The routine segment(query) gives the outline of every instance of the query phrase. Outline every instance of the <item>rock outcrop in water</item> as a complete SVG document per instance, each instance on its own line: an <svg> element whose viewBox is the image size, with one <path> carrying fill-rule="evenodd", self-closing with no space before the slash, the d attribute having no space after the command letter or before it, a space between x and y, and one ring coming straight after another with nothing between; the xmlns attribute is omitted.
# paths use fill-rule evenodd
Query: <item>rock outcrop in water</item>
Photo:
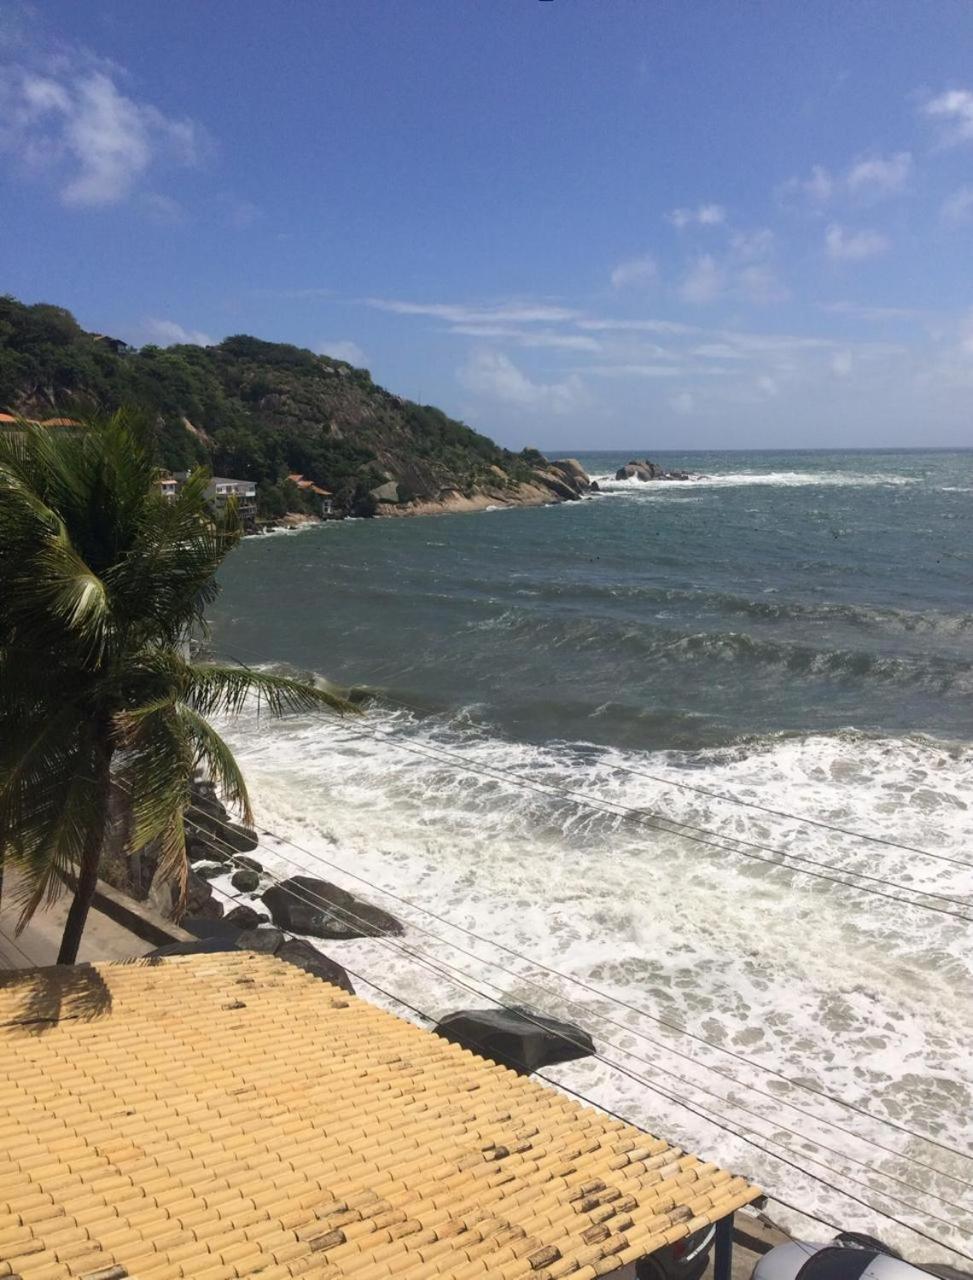
<svg viewBox="0 0 973 1280"><path fill-rule="evenodd" d="M394 916L331 883L308 876L295 876L270 887L262 896L263 903L271 910L274 923L279 928L319 938L334 940L403 933L403 926Z"/></svg>
<svg viewBox="0 0 973 1280"><path fill-rule="evenodd" d="M667 472L662 467L648 459L644 458L631 461L616 472L615 479L621 480L634 478L644 482L659 480L687 480L691 478L688 472L680 471Z"/></svg>
<svg viewBox="0 0 973 1280"><path fill-rule="evenodd" d="M497 506L538 506L577 500L584 494L596 488L579 462L573 458L549 462L538 454L532 460L532 468L516 486L511 486L507 474L499 467L491 468L491 474L479 482L473 492L453 487L442 488L434 497L409 497L409 491L391 481L373 490L371 494L376 503L375 514L379 516L399 516L480 511Z"/></svg>
<svg viewBox="0 0 973 1280"><path fill-rule="evenodd" d="M525 1008L512 1007L507 1009L462 1010L443 1018L435 1029L435 1033L481 1056L486 1057L521 1074L528 1074L542 1067L578 1059L595 1054L596 1048L589 1034L578 1026L539 1014Z"/></svg>

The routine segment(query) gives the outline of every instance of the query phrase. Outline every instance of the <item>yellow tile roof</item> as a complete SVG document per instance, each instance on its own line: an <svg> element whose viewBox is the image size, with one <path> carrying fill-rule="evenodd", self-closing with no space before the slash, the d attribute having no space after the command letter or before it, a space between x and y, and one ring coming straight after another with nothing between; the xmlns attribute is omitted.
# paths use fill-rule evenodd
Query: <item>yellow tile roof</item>
<svg viewBox="0 0 973 1280"><path fill-rule="evenodd" d="M271 957L235 952L6 974L0 988L0 1276L37 1280L144 1280L321 1277L325 1280L464 1280L601 1276L735 1210L760 1194L747 1181L478 1057Z"/></svg>

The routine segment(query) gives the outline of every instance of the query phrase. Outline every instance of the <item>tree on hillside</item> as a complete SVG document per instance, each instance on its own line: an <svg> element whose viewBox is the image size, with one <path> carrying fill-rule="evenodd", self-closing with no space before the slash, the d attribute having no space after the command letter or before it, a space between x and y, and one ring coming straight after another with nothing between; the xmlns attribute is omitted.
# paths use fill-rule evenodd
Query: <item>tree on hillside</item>
<svg viewBox="0 0 973 1280"><path fill-rule="evenodd" d="M204 502L209 473L196 470L173 502L163 498L157 482L150 428L121 412L75 429L46 430L23 423L0 435L0 850L22 873L21 928L41 904L56 897L67 881L76 885L57 960L74 962L94 891L107 832L110 791L119 787L130 805L132 849L159 841L161 875L173 878L184 898L187 870L183 817L196 771L204 768L227 802L238 806L246 823L253 822L246 786L232 753L207 719L215 713L238 711L251 694L272 715L325 708L341 712L353 710L343 699L309 684L236 667L193 664L184 655L185 641L216 594L215 572L241 534L233 509L219 522Z"/></svg>

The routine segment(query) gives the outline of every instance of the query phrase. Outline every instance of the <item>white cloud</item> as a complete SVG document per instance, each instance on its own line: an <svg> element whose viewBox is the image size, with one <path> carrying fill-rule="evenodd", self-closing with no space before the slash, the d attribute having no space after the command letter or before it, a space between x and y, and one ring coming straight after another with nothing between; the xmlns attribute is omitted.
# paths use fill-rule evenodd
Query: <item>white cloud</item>
<svg viewBox="0 0 973 1280"><path fill-rule="evenodd" d="M565 413L577 407L584 400L584 388L581 379L574 373L561 382L545 383L533 381L503 353L483 348L472 355L469 361L457 373L460 382L469 391L522 408L544 409L554 413Z"/></svg>
<svg viewBox="0 0 973 1280"><path fill-rule="evenodd" d="M364 367L367 363L366 355L360 346L353 341L345 339L332 341L326 340L319 342L315 348L318 354L328 356L334 359L345 362L358 367Z"/></svg>
<svg viewBox="0 0 973 1280"><path fill-rule="evenodd" d="M779 386L777 380L773 377L769 375L761 375L756 380L756 388L764 397L771 398L779 395Z"/></svg>
<svg viewBox="0 0 973 1280"><path fill-rule="evenodd" d="M747 301L759 304L767 304L784 301L790 297L790 291L781 281L773 267L767 264L745 266L737 273L736 282L738 290Z"/></svg>
<svg viewBox="0 0 973 1280"><path fill-rule="evenodd" d="M443 303L418 303L391 299L369 298L364 300L366 305L395 314L425 316L441 319L455 324L503 322L520 323L547 323L571 320L580 315L576 311L555 305L515 302L491 305L478 305Z"/></svg>
<svg viewBox="0 0 973 1280"><path fill-rule="evenodd" d="M691 415L695 407L695 399L692 393L684 391L671 396L669 400L669 404L674 411L682 415Z"/></svg>
<svg viewBox="0 0 973 1280"><path fill-rule="evenodd" d="M121 92L112 73L87 58L60 57L52 70L42 73L20 64L0 67L0 149L12 155L28 174L51 173L59 183L62 202L78 206L108 205L125 199L152 166L163 158L181 164L194 164L199 150L199 132L191 121L169 118L151 104L137 101Z"/></svg>
<svg viewBox="0 0 973 1280"><path fill-rule="evenodd" d="M674 321L650 319L644 320L631 320L604 318L582 318L576 321L577 328L590 331L617 331L648 332L672 335L681 335L702 332L698 327Z"/></svg>
<svg viewBox="0 0 973 1280"><path fill-rule="evenodd" d="M926 311L916 308L881 306L875 306L844 300L820 305L822 310L838 314L844 314L864 321L879 321L903 319L918 319L928 315Z"/></svg>
<svg viewBox="0 0 973 1280"><path fill-rule="evenodd" d="M696 209L684 208L676 208L666 215L668 220L677 228L682 229L689 225L710 226L720 225L725 222L726 211L723 206L713 203L699 205Z"/></svg>
<svg viewBox="0 0 973 1280"><path fill-rule="evenodd" d="M941 209L941 216L944 222L953 225L957 225L969 221L973 215L973 186L964 186L947 198Z"/></svg>
<svg viewBox="0 0 973 1280"><path fill-rule="evenodd" d="M622 363L618 364L591 366L585 371L602 377L615 378L634 377L655 379L684 376L693 370L681 364Z"/></svg>
<svg viewBox="0 0 973 1280"><path fill-rule="evenodd" d="M825 240L826 253L833 259L850 261L863 259L886 252L891 247L891 242L887 236L874 230L863 230L856 232L847 231L839 225L832 223L827 230Z"/></svg>
<svg viewBox="0 0 973 1280"><path fill-rule="evenodd" d="M750 231L737 232L731 237L729 250L720 260L711 254L700 255L693 261L679 289L679 295L683 301L698 304L711 303L724 296L760 305L782 301L789 297L789 291L779 277L774 263L775 237L769 229L761 228Z"/></svg>
<svg viewBox="0 0 973 1280"><path fill-rule="evenodd" d="M831 362L831 367L833 372L836 376L845 377L849 376L852 372L854 364L853 358L850 352L846 350L836 352L832 357Z"/></svg>
<svg viewBox="0 0 973 1280"><path fill-rule="evenodd" d="M806 178L792 177L777 188L778 198L786 205L808 205L813 211L821 212L824 207L841 198L850 198L859 203L870 203L904 190L913 172L913 157L909 151L900 151L887 156L877 155L864 157L856 161L843 173L837 174L820 165L814 165Z"/></svg>
<svg viewBox="0 0 973 1280"><path fill-rule="evenodd" d="M179 344L190 344L202 346L215 346L214 339L202 331L187 329L176 322L166 319L150 318L145 321L144 328L149 341L160 346L167 346Z"/></svg>
<svg viewBox="0 0 973 1280"><path fill-rule="evenodd" d="M447 331L454 334L484 338L503 339L525 348L546 348L572 350L597 351L601 349L601 342L585 334L563 333L550 330L522 329L501 324L462 324L453 326Z"/></svg>
<svg viewBox="0 0 973 1280"><path fill-rule="evenodd" d="M247 230L262 219L263 211L258 205L248 200L238 198L228 193L224 193L215 200L219 218L230 228L234 230Z"/></svg>
<svg viewBox="0 0 973 1280"><path fill-rule="evenodd" d="M654 258L647 254L621 263L612 270L610 279L613 287L617 289L632 286L644 286L652 283L657 277L657 265Z"/></svg>
<svg viewBox="0 0 973 1280"><path fill-rule="evenodd" d="M182 225L189 219L185 209L177 200L163 194L155 193L148 193L141 197L140 203L147 216L153 221L161 225L174 226Z"/></svg>
<svg viewBox="0 0 973 1280"><path fill-rule="evenodd" d="M873 200L899 192L904 189L912 173L913 161L910 152L902 151L886 157L879 156L860 160L851 167L846 178L848 190L854 195Z"/></svg>
<svg viewBox="0 0 973 1280"><path fill-rule="evenodd" d="M726 276L723 269L712 255L706 254L698 256L690 267L678 293L683 301L697 304L703 304L715 301L726 290Z"/></svg>
<svg viewBox="0 0 973 1280"><path fill-rule="evenodd" d="M773 253L775 246L775 235L769 228L759 228L754 230L737 232L732 235L730 242L731 252L741 261L752 261L766 258Z"/></svg>
<svg viewBox="0 0 973 1280"><path fill-rule="evenodd" d="M970 311L962 320L959 327L959 350L964 356L973 357L973 311Z"/></svg>
<svg viewBox="0 0 973 1280"><path fill-rule="evenodd" d="M973 141L973 92L963 89L952 89L945 92L927 101L922 108L923 114L927 117L941 121L944 127L942 141L944 145L955 145L960 143Z"/></svg>
<svg viewBox="0 0 973 1280"><path fill-rule="evenodd" d="M777 189L777 197L783 204L799 203L806 200L813 206L824 207L832 198L835 191L836 181L830 172L821 165L813 165L809 177L805 178L792 177L781 184Z"/></svg>

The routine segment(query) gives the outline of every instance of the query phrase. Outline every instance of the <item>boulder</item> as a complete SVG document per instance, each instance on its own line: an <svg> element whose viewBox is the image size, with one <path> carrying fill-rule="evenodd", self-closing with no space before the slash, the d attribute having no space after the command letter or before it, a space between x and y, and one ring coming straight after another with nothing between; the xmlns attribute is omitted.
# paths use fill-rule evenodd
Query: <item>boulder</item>
<svg viewBox="0 0 973 1280"><path fill-rule="evenodd" d="M505 1009L463 1010L449 1015L440 1021L435 1030L437 1034L479 1055L490 1059L521 1074L528 1074L542 1067L586 1057L595 1054L596 1048L589 1034L576 1025L536 1013L523 1006Z"/></svg>
<svg viewBox="0 0 973 1280"><path fill-rule="evenodd" d="M578 461L572 458L555 460L549 464L549 469L559 473L574 490L578 494L585 492L591 487L591 482L587 473Z"/></svg>
<svg viewBox="0 0 973 1280"><path fill-rule="evenodd" d="M237 853L248 853L257 847L258 839L253 831L231 820L228 811L219 799L214 784L205 778L197 778L192 784L190 805L186 814L189 825L187 833L187 847L201 847L203 851L198 856L218 859L220 851L228 850Z"/></svg>
<svg viewBox="0 0 973 1280"><path fill-rule="evenodd" d="M566 501L578 500L579 494L573 485L569 483L565 476L551 469L535 469L533 473L534 479L551 491L554 495Z"/></svg>
<svg viewBox="0 0 973 1280"><path fill-rule="evenodd" d="M284 941L284 934L278 929L271 927L259 927L254 929L244 930L238 933L234 941L234 946L243 950L249 950L264 954L275 954Z"/></svg>
<svg viewBox="0 0 973 1280"><path fill-rule="evenodd" d="M146 958L164 957L181 955L215 953L235 950L235 944L227 938L218 937L210 938L198 938L193 941L184 941L167 944L146 953Z"/></svg>
<svg viewBox="0 0 973 1280"><path fill-rule="evenodd" d="M399 491L397 481L391 480L378 486L370 491L370 495L376 502L393 503L399 503Z"/></svg>
<svg viewBox="0 0 973 1280"><path fill-rule="evenodd" d="M180 921L181 927L193 934L196 938L208 940L221 939L234 944L240 930L224 918L215 918L200 916L186 916Z"/></svg>
<svg viewBox="0 0 973 1280"><path fill-rule="evenodd" d="M281 928L301 934L333 940L403 933L403 927L395 917L333 884L307 876L295 876L271 887L263 893L262 899L271 912L274 923Z"/></svg>
<svg viewBox="0 0 973 1280"><path fill-rule="evenodd" d="M190 824L189 834L193 847L199 847L204 851L200 856L215 858L221 854L228 859L232 854L249 853L258 847L259 841L255 833L242 825L209 817L192 806L187 810L187 821L202 829L196 832ZM191 841L187 838L187 847Z"/></svg>
<svg viewBox="0 0 973 1280"><path fill-rule="evenodd" d="M224 867L230 862L231 856L230 852L217 844L213 834L200 834L187 824L186 831L186 844L187 858L192 862L202 861L223 863ZM187 814L190 822L194 820L191 815Z"/></svg>
<svg viewBox="0 0 973 1280"><path fill-rule="evenodd" d="M310 943L303 939L291 939L281 944L275 953L276 957L296 966L317 977L353 995L354 988L345 970L337 963L321 953Z"/></svg>
<svg viewBox="0 0 973 1280"><path fill-rule="evenodd" d="M221 918L223 914L223 908L220 902L215 899L212 887L207 880L190 870L188 874L186 906L185 914L194 917ZM175 895L175 885L170 890Z"/></svg>
<svg viewBox="0 0 973 1280"><path fill-rule="evenodd" d="M225 863L215 862L211 863L201 864L194 865L192 869L196 875L208 881L227 873L228 868Z"/></svg>
<svg viewBox="0 0 973 1280"><path fill-rule="evenodd" d="M647 481L663 479L668 480L689 480L693 477L685 471L677 471L667 472L659 465L647 459L638 459L630 462L618 470L615 475L616 480L631 478L636 478L642 481Z"/></svg>
<svg viewBox="0 0 973 1280"><path fill-rule="evenodd" d="M263 923L269 923L269 916L255 910L251 906L241 903L225 914L224 919L226 923L242 930L253 930Z"/></svg>
<svg viewBox="0 0 973 1280"><path fill-rule="evenodd" d="M226 934L199 937L192 941L170 943L147 953L149 957L158 957L225 952L239 949L274 955L283 962L291 964L353 995L354 989L346 971L338 964L319 952L306 940L286 939L280 931L270 927L246 931L228 930Z"/></svg>
<svg viewBox="0 0 973 1280"><path fill-rule="evenodd" d="M620 480L634 478L644 481L648 481L662 478L664 474L663 468L647 459L631 461L616 472L615 479Z"/></svg>
<svg viewBox="0 0 973 1280"><path fill-rule="evenodd" d="M251 870L259 873L263 873L264 867L257 859L241 855L234 858L234 862L237 867Z"/></svg>
<svg viewBox="0 0 973 1280"><path fill-rule="evenodd" d="M256 892L260 884L260 876L258 872L248 869L242 869L235 872L231 878L231 883L233 888L241 892Z"/></svg>

